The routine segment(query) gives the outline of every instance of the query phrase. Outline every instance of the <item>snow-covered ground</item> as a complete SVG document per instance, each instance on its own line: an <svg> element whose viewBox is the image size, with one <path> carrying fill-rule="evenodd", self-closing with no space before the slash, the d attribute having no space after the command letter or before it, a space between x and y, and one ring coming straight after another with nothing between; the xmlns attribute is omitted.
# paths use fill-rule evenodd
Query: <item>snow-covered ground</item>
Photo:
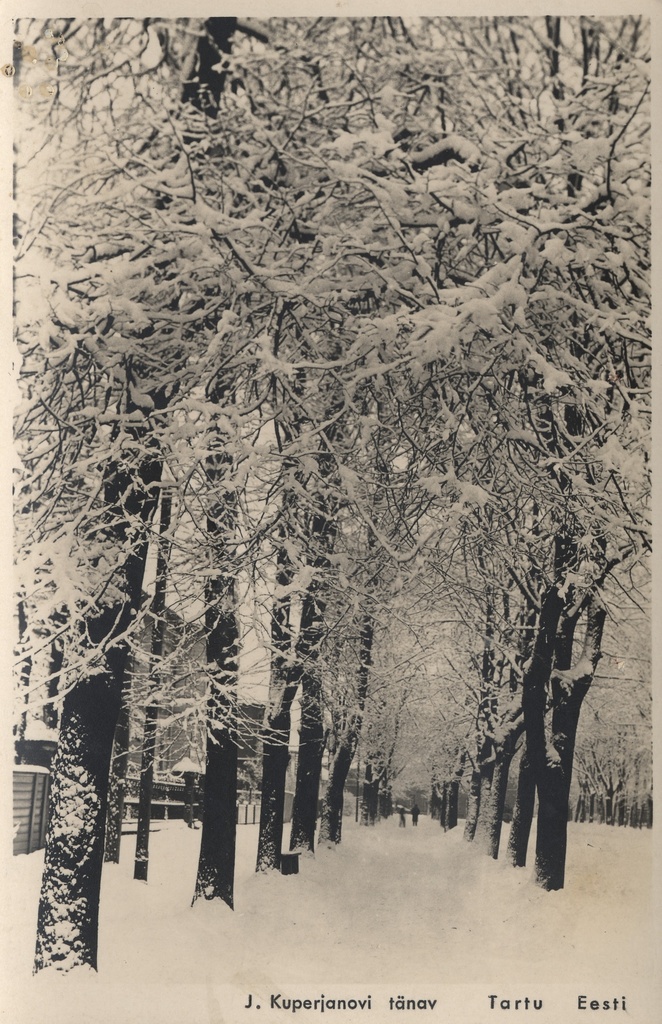
<svg viewBox="0 0 662 1024"><path fill-rule="evenodd" d="M650 1004L653 938L651 916L652 832L593 825L571 825L566 890L544 893L532 883L530 869L516 870L503 861L494 862L462 839L462 827L447 833L423 816L418 828L399 829L394 819L369 830L345 818L343 844L336 850L320 850L315 858L303 858L298 876L254 874L257 827L239 827L235 913L217 903L190 906L200 834L179 822L164 823L150 839L150 871L148 884L132 881L133 837L124 836L122 864L105 869L102 895L99 974L79 978L31 974L41 855L14 857L6 914L12 925L3 1018L12 1024L62 1023L73 1024L234 1024L238 1020L267 1024L282 1020L360 1020L380 1024L386 1020L432 1016L446 1024L476 1024L513 1015L550 1021L602 1020L606 1011L578 1010L578 996L603 1000L626 997L628 1024L655 1024L662 1014ZM286 998L371 998L371 1010L284 1010L270 998L279 994ZM501 1011L500 1001L527 997L544 999L544 1010ZM437 1000L434 1008L399 1011L388 1002L399 997ZM488 996L499 996L492 1011Z"/></svg>

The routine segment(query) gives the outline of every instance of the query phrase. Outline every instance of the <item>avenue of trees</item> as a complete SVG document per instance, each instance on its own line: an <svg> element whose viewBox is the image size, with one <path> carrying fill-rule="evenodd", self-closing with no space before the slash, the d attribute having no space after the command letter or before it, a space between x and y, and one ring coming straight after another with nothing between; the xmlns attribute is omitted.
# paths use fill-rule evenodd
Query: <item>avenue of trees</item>
<svg viewBox="0 0 662 1024"><path fill-rule="evenodd" d="M536 795L535 881L546 890L563 888L571 785L609 799L650 790L648 573L650 548L650 139L648 25L643 18L544 18L67 20L18 23L17 34L40 59L17 58L17 83L28 85L49 71L54 88L17 105L15 310L21 401L15 411L19 742L27 713L44 702L58 730L34 969L97 964L99 890L129 710L137 702L144 711L143 778L153 773L153 712L189 675L206 683L193 715L205 722L206 763L200 861L191 897L233 903L238 735L252 726L242 711L242 652L257 636L267 656L268 693L261 736L261 802L257 870L280 868L289 741L295 705L301 709L291 849L309 851L341 842L344 790L351 764L360 764L365 825L388 813L396 780L416 779L431 792L431 809L446 829L456 824L459 785L470 793L464 835L496 858L511 761L518 765L518 796L507 854L524 865ZM131 686L131 664L147 634L148 687ZM185 623L179 651L164 645L166 607ZM186 655L187 629L200 639L196 664ZM318 821L320 778L326 757L329 775Z"/></svg>

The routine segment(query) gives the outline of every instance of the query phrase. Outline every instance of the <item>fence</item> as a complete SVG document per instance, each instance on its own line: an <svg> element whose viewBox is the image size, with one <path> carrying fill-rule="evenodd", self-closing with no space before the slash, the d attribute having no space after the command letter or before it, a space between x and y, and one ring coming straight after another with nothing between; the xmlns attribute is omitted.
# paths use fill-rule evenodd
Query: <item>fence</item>
<svg viewBox="0 0 662 1024"><path fill-rule="evenodd" d="M239 804L237 807L237 824L254 824L259 823L260 813L260 803L248 803L246 804Z"/></svg>
<svg viewBox="0 0 662 1024"><path fill-rule="evenodd" d="M13 771L13 819L14 825L13 854L27 854L44 847L45 841L50 780L48 769L39 766L27 765L16 765Z"/></svg>
<svg viewBox="0 0 662 1024"><path fill-rule="evenodd" d="M155 781L153 785L151 808L151 819L156 820L164 820L189 819L189 802L191 798L187 793L185 783ZM139 776L130 776L126 782L126 794L124 798L125 817L133 819L137 816L139 785ZM258 824L260 815L260 803L238 803L237 810L237 824ZM193 818L200 818L202 813L202 804L204 789L204 777L201 777L192 792Z"/></svg>

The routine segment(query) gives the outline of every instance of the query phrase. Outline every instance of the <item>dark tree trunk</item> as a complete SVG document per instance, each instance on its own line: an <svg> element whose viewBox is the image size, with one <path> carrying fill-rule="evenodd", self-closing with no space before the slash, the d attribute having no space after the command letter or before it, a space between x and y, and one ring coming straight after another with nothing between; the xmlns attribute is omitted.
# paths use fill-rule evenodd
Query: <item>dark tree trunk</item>
<svg viewBox="0 0 662 1024"><path fill-rule="evenodd" d="M351 743L347 741L341 743L335 753L330 767L327 790L325 795L320 825L319 842L332 846L341 842L342 834L343 796L344 787L354 754Z"/></svg>
<svg viewBox="0 0 662 1024"><path fill-rule="evenodd" d="M444 782L441 787L440 808L440 825L444 831L448 831L448 810L449 800L448 783Z"/></svg>
<svg viewBox="0 0 662 1024"><path fill-rule="evenodd" d="M561 850L554 843L558 821L558 814L555 805L555 795L545 789L549 774L547 742L545 731L545 718L547 699L547 688L552 669L557 628L563 608L563 601L556 586L551 586L544 597L531 658L523 680L522 706L524 715L528 756L539 794L538 826L538 836L548 851L536 872L537 881L545 888L558 888L558 875L554 863Z"/></svg>
<svg viewBox="0 0 662 1024"><path fill-rule="evenodd" d="M301 723L295 792L293 805L290 841L290 850L299 850L314 851L317 820L320 782L325 736L322 718L321 695L321 687L318 677L305 669L301 679Z"/></svg>
<svg viewBox="0 0 662 1024"><path fill-rule="evenodd" d="M285 685L282 694L282 707L270 713L263 738L261 801L258 848L256 870L264 871L274 869L279 870L282 845L286 775L290 756L288 747L291 721L290 709L297 687L294 683L290 686Z"/></svg>
<svg viewBox="0 0 662 1024"><path fill-rule="evenodd" d="M119 864L120 857L122 826L126 778L127 774L130 733L130 723L128 691L125 686L119 717L115 731L110 774L108 807L104 861Z"/></svg>
<svg viewBox="0 0 662 1024"><path fill-rule="evenodd" d="M323 621L325 606L323 585L312 583L303 600L299 637L297 645L297 659L301 664L301 719L297 770L290 839L290 850L314 851L318 809L320 780L325 739L322 712L322 691L318 668L318 662L323 635ZM311 534L324 548L324 553L318 555L314 562L316 569L328 569L327 550L333 546L335 529L324 516L317 515L312 517ZM321 467L326 467L325 460L320 460Z"/></svg>
<svg viewBox="0 0 662 1024"><path fill-rule="evenodd" d="M289 760L289 742L291 726L291 708L300 680L300 669L288 663L292 651L290 615L291 609L289 589L293 579L293 570L288 553L284 547L278 551L277 561L276 584L287 595L274 601L271 624L272 653L269 704L265 717L263 741L260 823L256 867L257 871L279 870L281 860L286 777ZM280 535L285 536L283 526Z"/></svg>
<svg viewBox="0 0 662 1024"><path fill-rule="evenodd" d="M458 821L459 786L460 784L458 779L453 779L449 785L447 820L449 830L457 827Z"/></svg>
<svg viewBox="0 0 662 1024"><path fill-rule="evenodd" d="M491 780L485 791L481 790L480 812L476 834L476 839L487 854L497 860L499 849L509 771L512 755L505 751L499 751L493 767Z"/></svg>
<svg viewBox="0 0 662 1024"><path fill-rule="evenodd" d="M230 499L216 507L207 524L209 535L214 545L214 559L218 572L207 583L205 620L206 628L206 656L209 678L206 759L200 852L193 901L219 899L234 909L234 874L236 841L237 771L237 725L236 688L238 665L239 629L237 621L234 570L231 559L236 529L236 507ZM223 453L207 468L211 484L217 483L225 477L231 460Z"/></svg>
<svg viewBox="0 0 662 1024"><path fill-rule="evenodd" d="M584 820L584 794L580 793L577 798L575 805L575 809L573 817L574 822L578 823Z"/></svg>
<svg viewBox="0 0 662 1024"><path fill-rule="evenodd" d="M516 745L524 729L524 719L520 708L501 721L502 738L498 744L492 743L493 760L487 765L483 766L483 775L480 800L480 808L476 832L476 839L487 854L497 860L499 851L510 765L516 749Z"/></svg>
<svg viewBox="0 0 662 1024"><path fill-rule="evenodd" d="M471 775L468 799L467 812L463 837L468 841L473 841L475 835L480 805L481 774L479 770L474 769Z"/></svg>
<svg viewBox="0 0 662 1024"><path fill-rule="evenodd" d="M107 671L80 682L66 695L62 706L60 735L51 775L51 811L46 844L46 856L39 907L35 971L51 966L67 971L82 964L97 968L99 897L103 858L108 779L114 729L120 708L120 695L127 650L115 649L106 654ZM115 618L111 611L106 615L108 630Z"/></svg>
<svg viewBox="0 0 662 1024"><path fill-rule="evenodd" d="M145 712L141 750L141 763L139 783L138 816L134 871L134 879L147 882L149 857L149 834L151 822L151 805L153 793L153 782L158 716L158 707L152 703L145 708Z"/></svg>
<svg viewBox="0 0 662 1024"><path fill-rule="evenodd" d="M200 853L193 902L198 898L222 900L233 910L236 832L237 756L236 727L236 679L239 635L234 605L234 588L231 582L215 580L215 591L221 593L207 611L207 659L211 676L208 710L205 775Z"/></svg>
<svg viewBox="0 0 662 1024"><path fill-rule="evenodd" d="M293 578L293 571L287 551L283 547L278 553L276 580L277 586L285 590L287 595L274 601L271 626L272 647L269 704L265 717L262 741L262 770L260 816L256 871L280 870L282 849L286 778L289 761L289 744L291 725L291 707L298 688L301 673L299 667L288 664L291 651L290 599L288 590Z"/></svg>
<svg viewBox="0 0 662 1024"><path fill-rule="evenodd" d="M480 784L477 819L474 837L474 841L483 848L487 847L490 817L493 810L492 799L492 784L495 767L495 760L490 760L480 763Z"/></svg>
<svg viewBox="0 0 662 1024"><path fill-rule="evenodd" d="M572 649L572 637L576 620L572 624L568 640L561 634L561 649L552 683L553 710L551 727L555 757L554 762L536 775L539 799L536 850L536 880L544 889L557 890L564 886L569 800L576 734L582 702L590 687L599 658L606 611L597 594L593 594L588 603L586 633L580 663L582 673L573 675L569 665ZM557 673L568 673L565 677Z"/></svg>
<svg viewBox="0 0 662 1024"><path fill-rule="evenodd" d="M439 820L441 803L439 786L438 782L434 781L431 787L431 793L429 805L429 812L432 820Z"/></svg>
<svg viewBox="0 0 662 1024"><path fill-rule="evenodd" d="M189 80L185 82L182 98L210 117L217 116L221 95L225 86L226 72L218 70L221 54L229 54L232 49L232 38L237 28L237 17L214 17L206 20L203 25L204 31L198 39L196 67L191 67ZM212 70L216 64L217 70Z"/></svg>
<svg viewBox="0 0 662 1024"><path fill-rule="evenodd" d="M120 709L128 649L124 634L139 609L148 545L145 533L134 544L114 582L123 598L89 615L83 625L82 643L98 662L87 678L79 680L67 693L62 704L58 746L52 769L51 800L38 917L35 971L50 967L65 971L80 965L97 967L99 896L103 858L110 761L114 734ZM127 543L135 530L135 520L149 525L157 503L161 464L154 457L133 468L110 462L105 471L104 491L106 528L120 546Z"/></svg>
<svg viewBox="0 0 662 1024"><path fill-rule="evenodd" d="M384 783L379 795L379 814L382 819L387 819L393 815L393 804L392 791L389 783Z"/></svg>
<svg viewBox="0 0 662 1024"><path fill-rule="evenodd" d="M235 671L232 671L232 681L225 680L213 685L209 705L201 844L193 902L200 898L207 900L220 899L234 909L234 878L236 835L237 757L235 696L233 691ZM235 618L231 616L232 621L228 623L227 652L236 657L237 632Z"/></svg>
<svg viewBox="0 0 662 1024"><path fill-rule="evenodd" d="M363 712L368 691L374 633L374 624L371 615L366 613L363 620L359 642L359 660L357 694L356 701L357 710L351 715L350 720L336 748L331 765L327 790L323 806L318 841L330 846L340 843L342 831L343 790L346 779L357 747L362 721Z"/></svg>
<svg viewBox="0 0 662 1024"><path fill-rule="evenodd" d="M146 708L142 746L137 832L134 872L134 879L147 881L149 857L149 833L151 821L151 808L158 719L158 706L156 702L160 685L160 662L163 655L165 635L165 615L169 545L164 545L163 538L170 528L171 514L171 496L163 491L161 499L160 538L155 579L155 592L152 604L151 627L150 694Z"/></svg>
<svg viewBox="0 0 662 1024"><path fill-rule="evenodd" d="M237 530L237 509L235 493L226 486L232 474L233 462L225 437L219 429L216 439L216 449L207 456L205 470L211 494L217 496L208 512L206 525L212 571L205 588L206 665L208 674L205 770L200 851L192 904L198 899L224 901L232 910L234 906L234 875L237 817L237 685L239 634L235 593ZM231 390L232 382L218 380L210 390L210 399L221 407Z"/></svg>
<svg viewBox="0 0 662 1024"><path fill-rule="evenodd" d="M322 709L322 689L318 666L321 647L324 638L327 582L324 578L330 567L330 556L334 548L338 528L335 514L337 510L335 502L324 491L317 495L318 505L309 517L309 540L313 549L312 563L316 574L303 599L299 636L296 649L298 661L301 665L301 721L297 770L290 839L290 850L305 850L314 852L318 810L320 781L325 737ZM328 450L322 449L318 457L319 480L326 482L337 472L336 460ZM337 423L329 427L325 435L326 443L337 439L339 429Z"/></svg>
<svg viewBox="0 0 662 1024"><path fill-rule="evenodd" d="M361 824L375 826L378 812L379 778L374 778L371 763L367 762L365 768L361 808Z"/></svg>
<svg viewBox="0 0 662 1024"><path fill-rule="evenodd" d="M513 865L517 867L525 867L527 858L527 853L535 801L535 781L525 746L522 752L519 770L516 800L508 844L508 854Z"/></svg>

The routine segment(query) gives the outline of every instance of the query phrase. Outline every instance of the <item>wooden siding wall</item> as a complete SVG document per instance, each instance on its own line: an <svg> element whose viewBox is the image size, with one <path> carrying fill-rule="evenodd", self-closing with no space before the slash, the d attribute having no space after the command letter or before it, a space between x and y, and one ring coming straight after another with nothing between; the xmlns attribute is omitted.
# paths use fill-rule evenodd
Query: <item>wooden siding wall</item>
<svg viewBox="0 0 662 1024"><path fill-rule="evenodd" d="M43 847L45 843L50 778L48 773L22 770L13 772L13 815L14 827L13 854L30 853Z"/></svg>

